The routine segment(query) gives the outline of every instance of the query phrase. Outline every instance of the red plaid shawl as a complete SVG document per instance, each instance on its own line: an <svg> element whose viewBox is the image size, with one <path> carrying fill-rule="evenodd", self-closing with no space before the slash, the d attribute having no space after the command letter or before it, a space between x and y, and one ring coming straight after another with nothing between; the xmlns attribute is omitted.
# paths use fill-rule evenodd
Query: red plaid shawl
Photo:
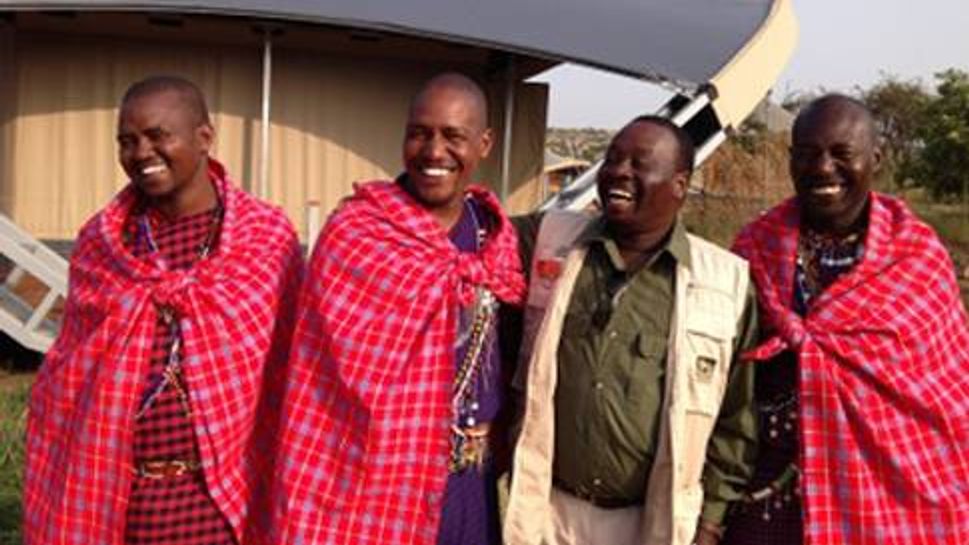
<svg viewBox="0 0 969 545"><path fill-rule="evenodd" d="M803 320L791 309L799 222L798 210L793 200L780 205L743 230L734 249L749 260L763 310L763 325L776 335L749 355L762 360L788 347L798 353L801 432L802 487L805 503L805 533L808 545L968 544L969 540L969 333L950 259L933 232L896 199L873 193L863 260L813 301L809 314Z"/></svg>
<svg viewBox="0 0 969 545"><path fill-rule="evenodd" d="M373 182L356 186L355 192L330 218L315 249L302 295L280 433L284 463L276 504L277 543L323 544L434 544L447 470L449 428L451 421L450 396L455 366L454 353L459 305L471 302L475 286L485 286L505 302L520 303L525 288L513 229L493 195L482 188L471 187L468 192L499 219L497 230L478 254L460 254L436 221L395 182Z"/></svg>
<svg viewBox="0 0 969 545"><path fill-rule="evenodd" d="M157 319L156 302L172 306L181 318L183 366L193 408L196 438L210 494L240 536L251 489L256 483L258 456L249 442L264 368L285 363L287 314L293 309L301 272L301 257L295 232L283 213L258 201L233 186L221 165L211 160L210 176L216 183L225 208L218 246L213 254L186 271L164 271L152 260L135 259L124 247L121 239L124 223L136 202L136 193L130 185L82 228L71 263L69 295L61 333L48 354L31 391L24 490L24 535L26 544L123 544L124 520L132 476L133 416L145 384Z"/></svg>

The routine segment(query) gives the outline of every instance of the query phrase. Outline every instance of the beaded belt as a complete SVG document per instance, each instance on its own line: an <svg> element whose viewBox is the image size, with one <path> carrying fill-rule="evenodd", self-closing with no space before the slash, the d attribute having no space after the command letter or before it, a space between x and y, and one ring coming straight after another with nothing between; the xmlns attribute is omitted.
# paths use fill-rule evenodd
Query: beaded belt
<svg viewBox="0 0 969 545"><path fill-rule="evenodd" d="M136 476L145 478L158 480L183 476L184 475L197 472L201 469L201 464L195 460L157 460L136 463L133 469Z"/></svg>

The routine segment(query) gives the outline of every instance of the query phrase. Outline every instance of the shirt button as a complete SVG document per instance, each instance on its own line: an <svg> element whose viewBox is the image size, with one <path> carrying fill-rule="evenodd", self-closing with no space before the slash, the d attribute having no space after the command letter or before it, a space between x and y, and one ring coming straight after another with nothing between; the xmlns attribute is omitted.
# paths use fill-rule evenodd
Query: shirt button
<svg viewBox="0 0 969 545"><path fill-rule="evenodd" d="M610 339L614 339L618 336L618 332L614 330L613 330L609 332L608 336Z"/></svg>
<svg viewBox="0 0 969 545"><path fill-rule="evenodd" d="M604 384L602 382L598 381L595 384L595 389L597 390L601 390L604 388Z"/></svg>
<svg viewBox="0 0 969 545"><path fill-rule="evenodd" d="M593 482L593 485L597 487L601 486L602 482L603 481L599 478L594 478L592 482Z"/></svg>

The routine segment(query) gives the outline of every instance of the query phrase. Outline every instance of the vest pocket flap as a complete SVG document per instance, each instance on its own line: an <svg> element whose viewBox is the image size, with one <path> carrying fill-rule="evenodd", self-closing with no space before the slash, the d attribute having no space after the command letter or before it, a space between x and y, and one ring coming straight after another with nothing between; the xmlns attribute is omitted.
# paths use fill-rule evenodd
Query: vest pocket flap
<svg viewBox="0 0 969 545"><path fill-rule="evenodd" d="M725 312L719 315L707 312L692 312L686 318L686 329L690 335L698 335L707 337L717 341L725 342L731 340L734 336L736 327L733 315Z"/></svg>

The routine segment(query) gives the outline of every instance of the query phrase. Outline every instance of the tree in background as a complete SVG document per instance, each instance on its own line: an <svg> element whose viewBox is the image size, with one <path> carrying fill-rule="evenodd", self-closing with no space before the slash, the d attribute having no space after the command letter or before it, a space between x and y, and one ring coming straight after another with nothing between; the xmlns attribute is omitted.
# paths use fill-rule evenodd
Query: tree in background
<svg viewBox="0 0 969 545"><path fill-rule="evenodd" d="M969 198L969 72L951 69L937 74L936 95L927 103L923 117L916 133L921 148L917 159L912 166L911 173L935 198L949 199L961 196L964 201Z"/></svg>
<svg viewBox="0 0 969 545"><path fill-rule="evenodd" d="M935 93L927 92L919 80L902 81L892 76L883 76L882 80L867 90L859 89L858 94L873 112L881 135L885 159L883 174L891 178L899 189L915 186L922 187L935 199L969 198L969 73L959 70L951 69L935 75L936 84Z"/></svg>
<svg viewBox="0 0 969 545"><path fill-rule="evenodd" d="M546 133L546 148L563 157L586 160L593 163L601 159L615 131L603 129L587 128L558 128L550 127Z"/></svg>
<svg viewBox="0 0 969 545"><path fill-rule="evenodd" d="M883 75L882 80L866 90L859 89L860 98L865 102L875 117L876 125L879 130L884 158L881 174L884 179L893 180L896 186L901 189L913 185L912 173L919 158L921 147L919 131L924 124L927 105L931 102L931 98L919 80L902 81L891 75Z"/></svg>

